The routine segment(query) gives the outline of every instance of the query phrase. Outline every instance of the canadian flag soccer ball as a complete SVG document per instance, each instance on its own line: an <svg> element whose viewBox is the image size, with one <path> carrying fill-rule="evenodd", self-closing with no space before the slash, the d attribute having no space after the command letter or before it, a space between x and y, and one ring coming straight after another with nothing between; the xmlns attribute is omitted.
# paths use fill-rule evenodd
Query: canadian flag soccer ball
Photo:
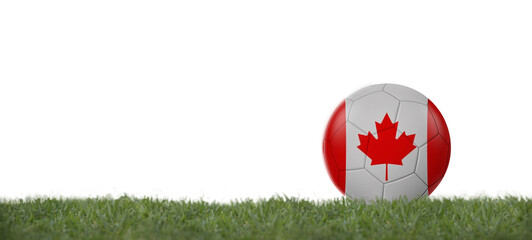
<svg viewBox="0 0 532 240"><path fill-rule="evenodd" d="M449 132L443 116L433 103L422 94L410 88L394 84L379 84L363 88L350 95L336 108L327 125L323 142L323 152L327 169L331 179L340 192L354 199L363 199L367 201L382 199L392 200L403 196L410 200L431 194L441 181L448 167L451 149Z"/></svg>

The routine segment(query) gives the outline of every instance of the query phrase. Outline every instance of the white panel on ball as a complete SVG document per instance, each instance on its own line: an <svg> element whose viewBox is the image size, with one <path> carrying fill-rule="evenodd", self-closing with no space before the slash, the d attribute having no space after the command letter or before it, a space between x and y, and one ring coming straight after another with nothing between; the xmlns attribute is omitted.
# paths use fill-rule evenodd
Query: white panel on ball
<svg viewBox="0 0 532 240"><path fill-rule="evenodd" d="M343 100L345 101L345 105L346 121L347 121L349 110L350 110L352 105L354 102L355 101L348 99Z"/></svg>
<svg viewBox="0 0 532 240"><path fill-rule="evenodd" d="M392 200L397 199L403 196L410 200L416 199L423 195L427 188L427 184L426 186L416 174L412 174L404 178L394 181L395 182L386 183L384 187L384 194L383 198L388 200Z"/></svg>
<svg viewBox="0 0 532 240"><path fill-rule="evenodd" d="M346 121L346 170L352 170L357 169L364 168L366 156L358 147L360 144L360 142L358 134L366 135L367 134L351 123Z"/></svg>
<svg viewBox="0 0 532 240"><path fill-rule="evenodd" d="M404 132L408 135L415 134L414 144L419 147L427 142L427 107L419 103L409 102L401 102L400 104L398 113L396 121L398 121L398 130Z"/></svg>
<svg viewBox="0 0 532 240"><path fill-rule="evenodd" d="M346 171L346 179L345 194L354 199L363 199L367 201L375 200L382 198L383 189L383 185L380 181L376 179L364 169L358 170Z"/></svg>
<svg viewBox="0 0 532 240"><path fill-rule="evenodd" d="M409 101L416 102L422 104L426 106L428 102L426 97L422 94L417 91L407 87L399 85L393 84L386 84L384 87L384 91L389 93L396 97L397 98L402 101Z"/></svg>
<svg viewBox="0 0 532 240"><path fill-rule="evenodd" d="M375 122L381 122L387 112L391 119L395 119L397 114L399 104L399 100L388 94L382 91L379 91L365 96L355 101L349 110L348 121L352 123L366 132L371 130L371 133L376 134L376 127Z"/></svg>
<svg viewBox="0 0 532 240"><path fill-rule="evenodd" d="M426 185L428 181L427 180L428 176L427 175L427 144L426 144L419 148L419 153L418 160L415 172L421 179Z"/></svg>

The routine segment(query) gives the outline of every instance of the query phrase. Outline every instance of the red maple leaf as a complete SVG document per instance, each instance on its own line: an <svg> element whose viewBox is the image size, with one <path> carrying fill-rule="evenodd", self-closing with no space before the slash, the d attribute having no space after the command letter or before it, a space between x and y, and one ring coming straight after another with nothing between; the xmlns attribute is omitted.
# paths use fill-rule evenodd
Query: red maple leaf
<svg viewBox="0 0 532 240"><path fill-rule="evenodd" d="M388 164L402 165L402 159L417 147L413 143L416 134L406 135L404 131L396 140L396 135L398 124L398 122L392 123L387 113L386 114L381 123L375 122L377 130L378 140L369 131L367 135L359 134L360 145L357 147L372 160L371 165L386 164L386 181L388 181Z"/></svg>

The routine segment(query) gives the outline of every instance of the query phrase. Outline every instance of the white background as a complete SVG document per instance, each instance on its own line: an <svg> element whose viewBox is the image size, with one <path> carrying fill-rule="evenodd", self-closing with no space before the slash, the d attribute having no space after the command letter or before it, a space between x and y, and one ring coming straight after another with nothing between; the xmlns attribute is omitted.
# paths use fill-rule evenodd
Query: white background
<svg viewBox="0 0 532 240"><path fill-rule="evenodd" d="M178 199L203 199L211 201L267 197L277 194L312 199L329 199L341 196L329 179L324 166L321 150L325 126L332 111L349 94L362 87L385 82L402 84L421 91L438 106L448 123L452 140L452 156L447 174L432 196L522 195L532 196L531 177L532 95L529 83L532 79L532 3L527 1L310 1L12 1L0 3L0 198L22 198L30 196L119 196L123 194Z"/></svg>

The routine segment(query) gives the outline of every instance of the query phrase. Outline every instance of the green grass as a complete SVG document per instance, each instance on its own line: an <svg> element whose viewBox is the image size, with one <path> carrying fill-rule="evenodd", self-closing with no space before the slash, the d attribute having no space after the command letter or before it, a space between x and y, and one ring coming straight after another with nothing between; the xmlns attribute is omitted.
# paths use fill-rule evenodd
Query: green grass
<svg viewBox="0 0 532 240"><path fill-rule="evenodd" d="M341 199L319 202L277 197L256 202L250 200L224 204L212 203L201 201L175 201L122 197L116 200L102 198L96 199L37 199L22 201L0 201L0 239L532 239L531 199L513 197L464 199L460 198L446 199L424 198L413 202L398 201L390 202L382 201L367 205L362 202Z"/></svg>

